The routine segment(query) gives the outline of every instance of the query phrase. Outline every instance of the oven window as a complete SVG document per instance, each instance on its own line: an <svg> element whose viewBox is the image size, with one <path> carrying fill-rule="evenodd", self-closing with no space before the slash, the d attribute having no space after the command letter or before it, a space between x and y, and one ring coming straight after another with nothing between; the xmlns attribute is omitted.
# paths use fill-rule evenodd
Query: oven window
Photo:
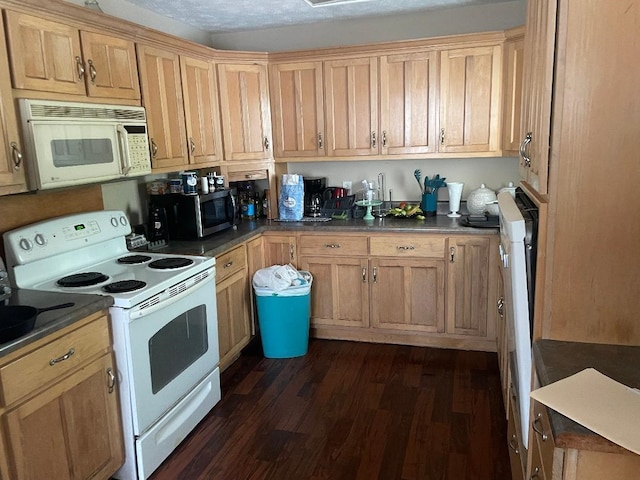
<svg viewBox="0 0 640 480"><path fill-rule="evenodd" d="M114 156L112 141L108 138L87 138L85 139L59 139L51 141L51 153L54 166L58 168L83 165L106 164L112 163L116 160Z"/></svg>
<svg viewBox="0 0 640 480"><path fill-rule="evenodd" d="M199 358L208 350L206 305L199 305L179 315L157 332L148 342L151 373L152 391L155 394L177 377Z"/></svg>

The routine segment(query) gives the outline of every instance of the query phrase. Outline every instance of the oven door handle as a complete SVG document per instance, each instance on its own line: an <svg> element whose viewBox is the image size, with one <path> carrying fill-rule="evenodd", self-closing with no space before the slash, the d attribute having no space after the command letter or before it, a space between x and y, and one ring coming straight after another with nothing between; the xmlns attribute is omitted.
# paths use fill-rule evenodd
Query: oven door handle
<svg viewBox="0 0 640 480"><path fill-rule="evenodd" d="M159 301L156 301L157 295L130 310L129 315L130 319L133 320L141 318L151 314L161 309L163 309L183 299L187 296L206 286L212 288L212 294L215 298L215 268L211 268L209 276L198 283L187 288L172 296L173 287L167 289L159 294L160 298Z"/></svg>

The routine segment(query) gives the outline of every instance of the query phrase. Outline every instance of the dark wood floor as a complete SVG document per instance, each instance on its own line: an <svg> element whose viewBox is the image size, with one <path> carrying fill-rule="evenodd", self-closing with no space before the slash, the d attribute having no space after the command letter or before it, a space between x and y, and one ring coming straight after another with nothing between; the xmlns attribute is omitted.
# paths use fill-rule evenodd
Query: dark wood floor
<svg viewBox="0 0 640 480"><path fill-rule="evenodd" d="M152 476L151 480L202 479L241 480L247 479L298 480L335 480L510 479L505 420L496 355L489 353L311 339L307 356L291 359L265 359L257 352L245 354L222 375L223 399Z"/></svg>

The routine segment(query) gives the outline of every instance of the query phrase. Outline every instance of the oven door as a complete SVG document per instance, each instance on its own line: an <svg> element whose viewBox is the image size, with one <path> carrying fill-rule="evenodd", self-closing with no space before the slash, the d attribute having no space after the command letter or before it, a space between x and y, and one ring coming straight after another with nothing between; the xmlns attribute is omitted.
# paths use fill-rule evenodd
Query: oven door
<svg viewBox="0 0 640 480"><path fill-rule="evenodd" d="M141 310L137 307L130 310L128 326L125 330L130 394L134 434L138 436L147 429L166 412L190 392L197 384L217 367L219 360L215 283L216 276L212 275L167 300Z"/></svg>

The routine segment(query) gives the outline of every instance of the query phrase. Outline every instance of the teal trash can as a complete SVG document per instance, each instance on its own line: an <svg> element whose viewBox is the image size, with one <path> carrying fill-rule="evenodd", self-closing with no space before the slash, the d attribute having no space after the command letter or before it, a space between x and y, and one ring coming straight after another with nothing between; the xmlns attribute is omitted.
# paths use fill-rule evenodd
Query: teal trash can
<svg viewBox="0 0 640 480"><path fill-rule="evenodd" d="M308 283L298 286L292 286L280 291L254 285L260 334L265 358L290 358L304 356L308 350L310 319L310 295L312 280L311 274L307 272L301 272L308 279Z"/></svg>

